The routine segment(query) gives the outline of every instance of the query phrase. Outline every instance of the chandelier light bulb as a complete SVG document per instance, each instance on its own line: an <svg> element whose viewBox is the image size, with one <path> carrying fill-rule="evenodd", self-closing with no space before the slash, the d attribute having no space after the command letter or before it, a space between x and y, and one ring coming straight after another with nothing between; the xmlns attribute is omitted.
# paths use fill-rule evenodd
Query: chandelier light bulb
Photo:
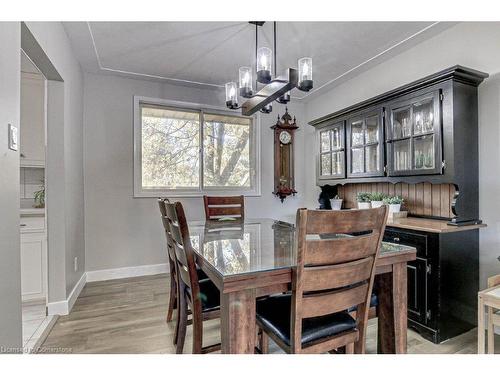
<svg viewBox="0 0 500 375"><path fill-rule="evenodd" d="M272 73L271 67L272 65L272 50L266 47L262 47L257 50L257 81L261 83L266 84L271 81Z"/></svg>
<svg viewBox="0 0 500 375"><path fill-rule="evenodd" d="M298 88L303 91L308 91L313 88L312 71L312 58L305 57L298 60L299 78L299 83Z"/></svg>
<svg viewBox="0 0 500 375"><path fill-rule="evenodd" d="M239 70L239 93L242 97L247 98L248 98L252 97L253 93L252 82L252 69L249 67L240 67Z"/></svg>
<svg viewBox="0 0 500 375"><path fill-rule="evenodd" d="M226 106L231 109L235 109L238 108L237 87L236 83L234 82L229 82L225 84L226 102Z"/></svg>

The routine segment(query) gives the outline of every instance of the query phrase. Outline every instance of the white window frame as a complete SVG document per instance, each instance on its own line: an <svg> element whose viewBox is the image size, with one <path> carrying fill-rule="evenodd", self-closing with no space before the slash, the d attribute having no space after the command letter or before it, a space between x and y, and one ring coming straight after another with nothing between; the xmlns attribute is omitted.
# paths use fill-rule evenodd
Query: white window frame
<svg viewBox="0 0 500 375"><path fill-rule="evenodd" d="M143 189L142 184L142 128L141 105L151 105L162 106L182 110L190 110L205 111L211 114L234 115L237 113L228 110L224 107L206 105L195 103L160 99L142 96L134 96L134 118L133 123L134 145L134 163L133 167L134 189L134 198L153 197L200 197L206 194L211 195L230 195L261 196L261 145L260 128L261 120L260 113L252 117L252 129L250 142L253 142L255 153L255 186L250 189L226 187L203 188L203 157L201 148L203 141L203 134L201 134L200 153L200 187L189 189Z"/></svg>

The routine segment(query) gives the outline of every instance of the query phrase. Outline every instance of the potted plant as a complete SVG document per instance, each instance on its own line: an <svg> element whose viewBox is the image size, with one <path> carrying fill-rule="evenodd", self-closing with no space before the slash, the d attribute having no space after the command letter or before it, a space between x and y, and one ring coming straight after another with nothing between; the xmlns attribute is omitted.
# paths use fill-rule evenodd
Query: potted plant
<svg viewBox="0 0 500 375"><path fill-rule="evenodd" d="M371 207L370 202L370 193L364 192L360 192L358 193L357 194L357 199L358 209L368 209Z"/></svg>
<svg viewBox="0 0 500 375"><path fill-rule="evenodd" d="M399 196L393 196L391 197L387 197L382 201L389 206L389 214L396 212L400 212L401 206L404 202L403 198Z"/></svg>
<svg viewBox="0 0 500 375"><path fill-rule="evenodd" d="M384 193L379 192L375 192L370 194L371 207L373 208L377 208L382 206L384 204L383 200L387 197Z"/></svg>
<svg viewBox="0 0 500 375"><path fill-rule="evenodd" d="M44 208L45 206L45 184L43 179L41 182L41 189L35 192L34 195L34 207L37 208Z"/></svg>
<svg viewBox="0 0 500 375"><path fill-rule="evenodd" d="M332 210L341 210L342 206L343 199L340 199L338 195L336 195L333 199L329 200L331 201L331 204Z"/></svg>

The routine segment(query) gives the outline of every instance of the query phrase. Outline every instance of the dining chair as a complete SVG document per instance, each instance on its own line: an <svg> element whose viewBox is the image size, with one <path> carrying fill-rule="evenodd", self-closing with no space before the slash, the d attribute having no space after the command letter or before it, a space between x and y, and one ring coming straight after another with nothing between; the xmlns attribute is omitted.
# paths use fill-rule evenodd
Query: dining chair
<svg viewBox="0 0 500 375"><path fill-rule="evenodd" d="M269 336L287 353L318 353L338 351L345 349L345 353L364 353L367 322L375 272L375 262L379 253L387 216L387 210L385 206L376 209L335 211L301 209L297 211L295 240L297 264L292 273L292 293L271 296L257 302L256 317L261 351L266 354ZM352 317L347 310L356 306L356 318ZM321 234L336 234L327 238L321 238ZM361 235L350 235L358 232L368 232Z"/></svg>
<svg viewBox="0 0 500 375"><path fill-rule="evenodd" d="M244 196L207 196L203 196L204 202L206 220L217 220L223 218L233 218L237 219L244 220Z"/></svg>
<svg viewBox="0 0 500 375"><path fill-rule="evenodd" d="M500 309L497 308L500 306L500 275L496 275L488 278L487 289L478 293L479 301L478 324L478 354L484 354L484 342L485 317L486 315L487 335L487 350L488 354L495 354L494 344L495 327L500 327Z"/></svg>
<svg viewBox="0 0 500 375"><path fill-rule="evenodd" d="M175 265L177 273L178 307L178 326L176 352L182 354L188 322L188 307L192 314L193 339L192 354L206 353L219 350L221 343L203 347L203 321L220 318L220 293L216 286L208 279L200 280L198 274L194 252L191 246L189 231L183 207L180 202L165 203L166 215L170 230L170 235L175 256Z"/></svg>
<svg viewBox="0 0 500 375"><path fill-rule="evenodd" d="M173 311L177 309L178 305L177 271L175 265L175 252L173 246L173 241L170 234L170 228L169 221L167 217L166 206L171 201L167 198L158 198L158 203L160 211L167 242L167 251L169 267L170 289L169 298L166 321L168 322L172 321ZM198 267L197 272L199 280L208 279L207 275ZM178 324L176 324L173 341L174 345L177 343ZM192 312L187 311L188 315Z"/></svg>

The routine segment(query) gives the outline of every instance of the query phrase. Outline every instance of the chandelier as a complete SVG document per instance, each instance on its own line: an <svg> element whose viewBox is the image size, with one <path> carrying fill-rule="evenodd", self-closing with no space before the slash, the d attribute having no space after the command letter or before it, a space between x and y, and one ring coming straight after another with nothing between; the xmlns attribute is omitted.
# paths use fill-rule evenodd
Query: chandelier
<svg viewBox="0 0 500 375"><path fill-rule="evenodd" d="M255 91L253 85L253 70L249 67L239 67L239 82L229 82L225 84L226 101L226 105L230 110L242 109L242 115L249 116L257 112L268 113L272 112L272 103L276 101L281 104L287 104L290 100L290 91L295 88L305 92L309 91L313 88L312 71L312 58L306 57L298 59L298 69L292 68L288 68L282 75L273 77L273 70L276 75L276 66L277 68L276 55L277 48L276 41L276 22L274 22L274 53L268 47L262 47L258 48L258 35L259 27L263 26L265 22L261 21L253 21L248 23L255 25ZM238 101L238 95L246 99L240 107ZM257 91L259 84L264 85Z"/></svg>

